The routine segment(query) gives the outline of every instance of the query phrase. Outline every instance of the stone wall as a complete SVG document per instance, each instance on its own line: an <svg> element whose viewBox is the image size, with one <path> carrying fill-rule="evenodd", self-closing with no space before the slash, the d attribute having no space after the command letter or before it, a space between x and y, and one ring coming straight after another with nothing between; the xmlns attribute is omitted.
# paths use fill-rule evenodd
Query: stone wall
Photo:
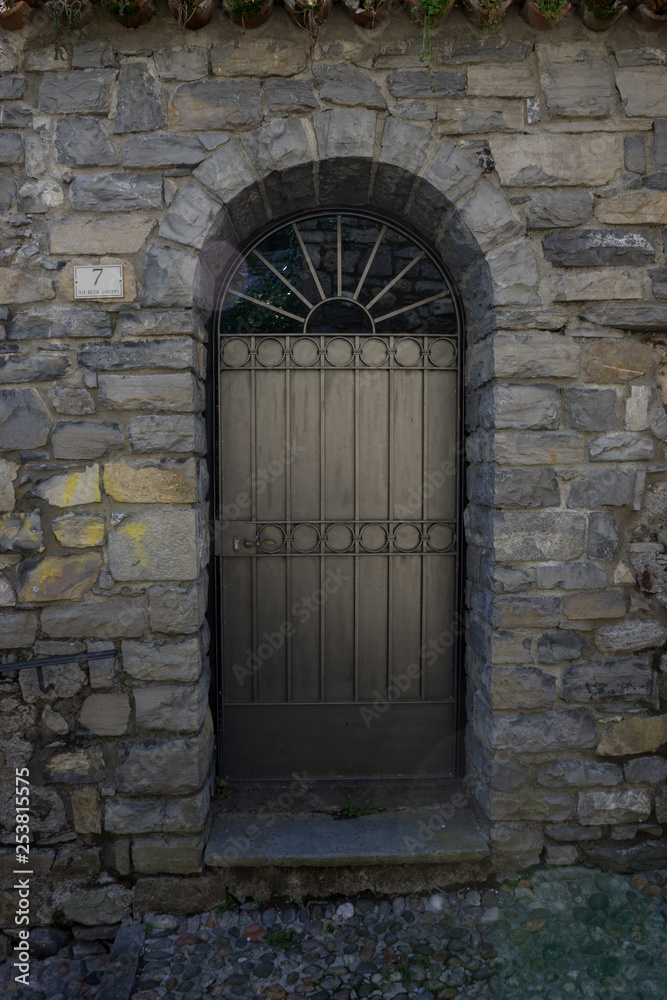
<svg viewBox="0 0 667 1000"><path fill-rule="evenodd" d="M34 864L43 876L35 921L110 922L129 911L135 877L200 872L212 777L206 586L208 523L204 421L207 320L222 245L240 246L272 218L327 203L370 206L402 218L437 247L458 285L467 314L468 458L468 775L499 866L616 856L636 862L664 849L655 840L665 819L667 661L660 654L667 637L665 409L667 382L667 275L663 237L667 216L667 51L630 22L594 36L572 17L539 37L512 10L495 35L477 32L455 11L434 35L435 91L419 58L420 34L400 9L378 31L364 31L335 9L309 67L306 37L279 10L264 27L244 34L218 14L208 28L182 36L165 13L135 32L99 16L85 35L53 39L39 11L31 27L1 41L0 299L3 325L0 365L0 643L6 659L108 650L110 657L0 675L2 866L12 869L13 767L29 764L33 782ZM125 300L73 301L73 264L103 261L125 264ZM0 895L0 927L13 922L14 893Z"/></svg>

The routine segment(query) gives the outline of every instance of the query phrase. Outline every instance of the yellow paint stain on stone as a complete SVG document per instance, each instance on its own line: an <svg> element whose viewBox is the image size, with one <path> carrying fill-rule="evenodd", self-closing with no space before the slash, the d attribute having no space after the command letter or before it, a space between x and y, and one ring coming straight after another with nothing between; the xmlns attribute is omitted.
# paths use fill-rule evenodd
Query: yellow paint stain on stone
<svg viewBox="0 0 667 1000"><path fill-rule="evenodd" d="M54 520L52 526L55 537L61 544L69 548L85 548L99 545L104 542L105 532L105 523L103 518L90 515L69 513Z"/></svg>
<svg viewBox="0 0 667 1000"><path fill-rule="evenodd" d="M194 502L196 498L196 462L190 459L185 461L152 463L147 465L122 461L106 463L103 473L104 488L107 494L121 502L147 503Z"/></svg>
<svg viewBox="0 0 667 1000"><path fill-rule="evenodd" d="M97 579L102 563L102 557L96 553L89 553L84 555L47 556L36 559L25 559L20 565L17 577L19 601L33 602L82 598L91 588Z"/></svg>
<svg viewBox="0 0 667 1000"><path fill-rule="evenodd" d="M53 506L65 507L98 502L102 499L99 482L99 468L97 464L89 465L85 470L51 476L35 484L31 491L31 495L38 496L44 499Z"/></svg>
<svg viewBox="0 0 667 1000"><path fill-rule="evenodd" d="M146 532L146 525L135 522L130 522L125 524L121 524L118 529L119 532L131 538L135 545L135 560L141 567L148 567L148 555L143 537Z"/></svg>

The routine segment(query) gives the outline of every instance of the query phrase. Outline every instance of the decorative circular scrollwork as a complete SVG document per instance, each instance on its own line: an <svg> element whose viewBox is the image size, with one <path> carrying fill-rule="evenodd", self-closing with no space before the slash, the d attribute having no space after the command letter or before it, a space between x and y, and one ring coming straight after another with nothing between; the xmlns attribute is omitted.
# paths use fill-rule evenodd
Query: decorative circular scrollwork
<svg viewBox="0 0 667 1000"><path fill-rule="evenodd" d="M388 547L388 532L384 525L373 523L369 523L362 526L361 531L361 548L367 552L378 552L383 550Z"/></svg>
<svg viewBox="0 0 667 1000"><path fill-rule="evenodd" d="M409 523L403 523L396 527L394 533L395 538L394 545L397 550L403 552L414 552L419 551L421 547L422 537L421 530L417 525Z"/></svg>
<svg viewBox="0 0 667 1000"><path fill-rule="evenodd" d="M379 338L368 338L362 342L360 355L362 363L369 367L380 367L386 363L389 354L389 350L386 342Z"/></svg>
<svg viewBox="0 0 667 1000"><path fill-rule="evenodd" d="M446 369L454 367L457 360L457 351L455 343L450 338L433 338L430 343L428 353L430 362L434 367Z"/></svg>
<svg viewBox="0 0 667 1000"><path fill-rule="evenodd" d="M354 543L354 532L350 525L343 523L328 524L325 529L326 543L327 547L330 551L340 553L352 551Z"/></svg>
<svg viewBox="0 0 667 1000"><path fill-rule="evenodd" d="M248 362L250 355L249 347L247 341L241 338L230 338L222 341L222 359L225 365L231 368L238 368L242 367Z"/></svg>
<svg viewBox="0 0 667 1000"><path fill-rule="evenodd" d="M293 340L292 349L292 359L295 365L302 367L311 367L317 363L319 359L319 348L318 343L313 339L304 337Z"/></svg>
<svg viewBox="0 0 667 1000"><path fill-rule="evenodd" d="M438 522L430 526L428 533L428 543L431 550L437 552L446 552L452 550L455 544L455 534L451 525L445 522Z"/></svg>
<svg viewBox="0 0 667 1000"><path fill-rule="evenodd" d="M294 526L291 536L291 541L292 547L296 552L303 553L319 552L320 534L318 528L314 525L310 523L303 523Z"/></svg>
<svg viewBox="0 0 667 1000"><path fill-rule="evenodd" d="M264 367L277 367L282 363L285 357L285 348L283 343L279 340L275 338L262 338L257 345L257 361Z"/></svg>
<svg viewBox="0 0 667 1000"><path fill-rule="evenodd" d="M414 367L418 365L422 358L422 346L418 341L412 338L402 338L395 343L395 358L397 363L402 367Z"/></svg>
<svg viewBox="0 0 667 1000"><path fill-rule="evenodd" d="M352 361L354 354L354 345L352 341L346 338L336 337L328 341L326 347L326 358L328 363L334 367L347 367Z"/></svg>

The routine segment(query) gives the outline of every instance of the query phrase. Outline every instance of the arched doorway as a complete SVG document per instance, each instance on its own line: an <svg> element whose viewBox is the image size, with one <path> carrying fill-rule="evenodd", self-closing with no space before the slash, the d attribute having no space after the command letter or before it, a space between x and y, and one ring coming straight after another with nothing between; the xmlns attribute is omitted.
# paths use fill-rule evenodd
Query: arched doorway
<svg viewBox="0 0 667 1000"><path fill-rule="evenodd" d="M462 665L459 635L462 554L460 470L462 423L462 325L460 305L452 283L435 253L397 223L368 211L328 209L281 222L252 241L225 280L215 324L218 432L215 481L219 686L223 775L236 779L280 779L297 772L317 779L454 775L459 754Z"/></svg>

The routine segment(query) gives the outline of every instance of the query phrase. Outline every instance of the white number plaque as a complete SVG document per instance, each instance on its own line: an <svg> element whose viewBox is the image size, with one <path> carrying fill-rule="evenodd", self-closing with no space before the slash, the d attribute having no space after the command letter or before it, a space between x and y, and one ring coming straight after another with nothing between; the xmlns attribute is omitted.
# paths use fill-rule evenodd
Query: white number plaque
<svg viewBox="0 0 667 1000"><path fill-rule="evenodd" d="M100 298L123 297L123 265L95 265L90 266L74 266L74 290L75 298Z"/></svg>

